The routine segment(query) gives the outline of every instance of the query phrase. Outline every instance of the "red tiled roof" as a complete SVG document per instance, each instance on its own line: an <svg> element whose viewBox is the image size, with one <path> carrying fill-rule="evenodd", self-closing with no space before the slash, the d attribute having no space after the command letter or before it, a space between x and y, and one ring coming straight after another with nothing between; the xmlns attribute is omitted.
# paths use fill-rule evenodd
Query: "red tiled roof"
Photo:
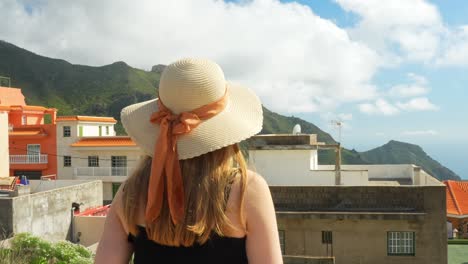
<svg viewBox="0 0 468 264"><path fill-rule="evenodd" d="M10 136L29 136L40 135L44 135L46 134L42 128L35 127L31 128L25 127L22 127L18 128L14 128L12 132L11 130L9 133Z"/></svg>
<svg viewBox="0 0 468 264"><path fill-rule="evenodd" d="M446 196L447 210L447 214L458 215L468 215L468 181L456 181L449 180L443 182L446 186Z"/></svg>
<svg viewBox="0 0 468 264"><path fill-rule="evenodd" d="M43 112L44 111L48 111L52 110L56 111L56 109L52 108L49 109L45 107L39 106L20 105L9 105L11 106L0 105L0 110L9 111L23 111L21 110L30 111L39 111Z"/></svg>
<svg viewBox="0 0 468 264"><path fill-rule="evenodd" d="M75 216L106 216L110 208L110 205L107 205L103 206L95 208L91 208L79 213L75 213Z"/></svg>
<svg viewBox="0 0 468 264"><path fill-rule="evenodd" d="M113 123L117 123L116 119L115 119L112 117L106 117L88 116L58 116L56 120L57 122L64 121L79 121L98 122Z"/></svg>
<svg viewBox="0 0 468 264"><path fill-rule="evenodd" d="M136 143L129 137L116 136L113 136L109 137L97 137L83 138L76 142L70 145L73 147L109 147L130 146L136 146Z"/></svg>
<svg viewBox="0 0 468 264"><path fill-rule="evenodd" d="M4 106L15 105L20 105L24 106L26 105L25 100L25 98L21 92L21 89L16 88L4 87L0 87L0 105Z"/></svg>

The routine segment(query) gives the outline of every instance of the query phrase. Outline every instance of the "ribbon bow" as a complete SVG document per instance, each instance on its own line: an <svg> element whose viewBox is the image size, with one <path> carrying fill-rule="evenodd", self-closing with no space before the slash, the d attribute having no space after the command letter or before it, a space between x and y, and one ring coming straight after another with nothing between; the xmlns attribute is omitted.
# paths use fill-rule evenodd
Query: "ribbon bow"
<svg viewBox="0 0 468 264"><path fill-rule="evenodd" d="M183 112L178 115L174 115L162 102L160 99L157 101L159 110L151 115L150 122L160 125L159 137L156 143L151 168L151 172L148 189L147 206L146 205L145 219L147 224L153 223L159 216L163 203L164 184L166 186L166 192L171 218L174 224L180 223L184 217L185 201L183 183L178 157L177 148L177 137L189 133L203 121L212 117L219 113L225 108L227 101L227 91L222 98L214 102L200 107L189 112Z"/></svg>

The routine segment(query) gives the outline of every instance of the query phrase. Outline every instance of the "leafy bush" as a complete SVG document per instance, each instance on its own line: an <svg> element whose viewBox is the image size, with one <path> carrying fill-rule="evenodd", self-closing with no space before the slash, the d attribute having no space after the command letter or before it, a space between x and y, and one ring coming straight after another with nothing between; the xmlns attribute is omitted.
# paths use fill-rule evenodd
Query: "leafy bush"
<svg viewBox="0 0 468 264"><path fill-rule="evenodd" d="M28 233L22 233L17 235L12 239L10 249L4 248L0 245L0 264L11 264L9 263L21 264L89 264L93 263L93 256L89 250L82 246L65 241L61 241L56 243L51 243Z"/></svg>
<svg viewBox="0 0 468 264"><path fill-rule="evenodd" d="M448 242L448 244L463 244L467 245L468 243L468 239L449 239Z"/></svg>

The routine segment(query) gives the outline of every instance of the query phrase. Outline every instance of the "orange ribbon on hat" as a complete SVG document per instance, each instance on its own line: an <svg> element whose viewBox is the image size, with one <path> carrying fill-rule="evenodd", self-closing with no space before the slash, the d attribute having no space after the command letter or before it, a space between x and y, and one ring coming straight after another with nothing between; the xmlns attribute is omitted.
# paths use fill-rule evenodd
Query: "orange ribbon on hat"
<svg viewBox="0 0 468 264"><path fill-rule="evenodd" d="M171 218L174 224L180 223L184 217L185 201L182 175L179 163L177 149L177 137L189 133L195 128L204 120L208 119L218 114L226 107L227 101L227 90L225 95L217 101L200 107L189 112L183 112L177 115L173 114L159 99L158 104L159 110L151 115L150 122L160 125L159 137L156 143L151 168L151 173L149 181L147 202L145 218L147 224L153 223L159 216L162 208L163 202L164 185L166 185L166 192Z"/></svg>

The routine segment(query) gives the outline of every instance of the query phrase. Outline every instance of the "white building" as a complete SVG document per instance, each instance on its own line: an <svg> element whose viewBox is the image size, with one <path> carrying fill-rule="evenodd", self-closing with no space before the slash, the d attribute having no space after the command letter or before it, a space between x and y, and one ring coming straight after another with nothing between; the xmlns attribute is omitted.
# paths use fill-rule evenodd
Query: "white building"
<svg viewBox="0 0 468 264"><path fill-rule="evenodd" d="M111 117L71 116L57 117L57 170L59 179L71 179L84 180L97 179L103 181L103 195L105 201L111 201L120 184L132 173L134 168L138 165L140 159L143 154L139 147L128 137L116 136L114 125L117 121Z"/></svg>
<svg viewBox="0 0 468 264"><path fill-rule="evenodd" d="M0 111L0 177L6 177L10 176L9 173L9 147L8 137L9 133L8 132L8 114L5 112Z"/></svg>
<svg viewBox="0 0 468 264"><path fill-rule="evenodd" d="M304 134L294 135L289 134L281 135L258 135L252 138L252 143L249 149L249 166L264 177L270 186L332 186L336 185L353 186L386 185L425 185L429 182L436 184L441 184L436 180L419 167L411 164L371 165L367 164L359 165L318 165L318 151L322 149L338 149L338 145L327 145L317 141L315 134L309 135Z"/></svg>

